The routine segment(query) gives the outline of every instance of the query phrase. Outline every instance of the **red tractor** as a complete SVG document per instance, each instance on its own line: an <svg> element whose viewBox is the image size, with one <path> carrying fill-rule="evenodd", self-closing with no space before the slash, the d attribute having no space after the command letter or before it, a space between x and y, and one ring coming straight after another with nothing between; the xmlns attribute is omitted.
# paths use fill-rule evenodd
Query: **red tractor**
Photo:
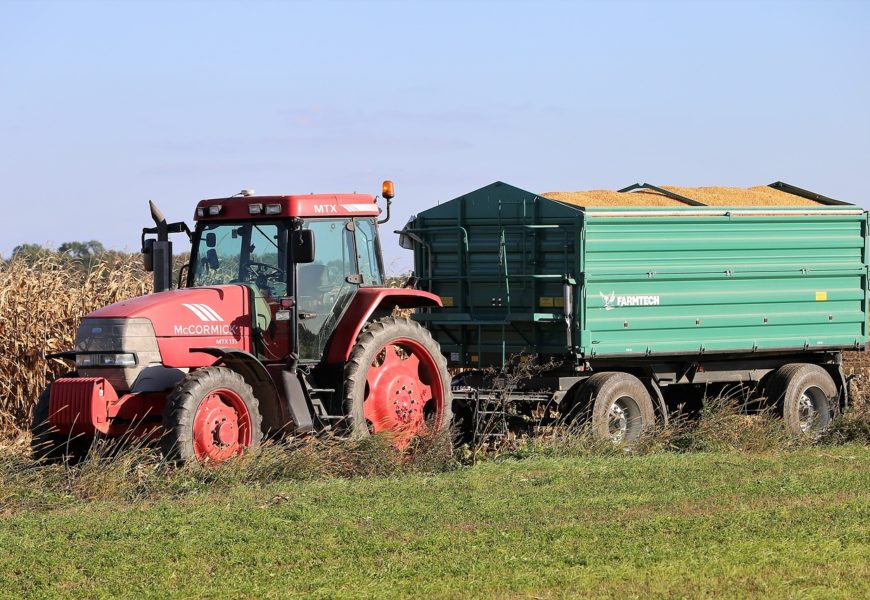
<svg viewBox="0 0 870 600"><path fill-rule="evenodd" d="M443 354L426 329L408 318L394 316L394 309L441 306L439 296L415 289L386 287L377 226L388 219L393 183L385 181L382 194L387 202L386 220L377 221L380 211L374 196L361 194L253 196L248 190L229 198L203 200L196 207L193 232L183 223L169 223L152 203L151 212L157 226L143 230L142 239L146 268L154 273L154 293L95 310L82 320L73 350L53 355L75 362L75 371L55 380L41 395L33 413L33 451L38 458L81 457L96 437L160 439L165 456L181 461L223 461L261 443L265 435L342 428L355 437L388 430L400 447L427 427L444 428L452 419L450 379ZM190 260L179 272L177 289L172 289L172 245L169 234L186 233L191 243Z"/></svg>

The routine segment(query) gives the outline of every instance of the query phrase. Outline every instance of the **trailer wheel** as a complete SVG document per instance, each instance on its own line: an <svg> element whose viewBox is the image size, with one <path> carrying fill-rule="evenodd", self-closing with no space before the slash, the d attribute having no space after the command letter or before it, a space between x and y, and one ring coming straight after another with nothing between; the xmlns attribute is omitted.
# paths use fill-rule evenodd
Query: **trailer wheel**
<svg viewBox="0 0 870 600"><path fill-rule="evenodd" d="M69 435L60 433L49 422L49 410L51 390L50 383L40 395L32 411L31 426L31 452L34 459L43 462L52 462L67 461L73 463L79 462L86 457L93 443L93 438L82 435ZM75 373L62 375L62 377L75 377Z"/></svg>
<svg viewBox="0 0 870 600"><path fill-rule="evenodd" d="M592 375L579 390L577 407L591 413L591 429L593 437L600 440L609 440L618 445L626 445L636 441L651 428L655 421L655 412L651 397L641 381L629 373L613 372L603 372Z"/></svg>
<svg viewBox="0 0 870 600"><path fill-rule="evenodd" d="M352 435L358 438L381 432L392 432L397 448L404 448L417 435L427 430L428 422L437 430L449 427L452 417L452 394L446 360L429 332L419 324L406 318L387 317L371 322L359 335L345 368L345 409Z"/></svg>
<svg viewBox="0 0 870 600"><path fill-rule="evenodd" d="M259 446L262 439L262 419L257 400L251 388L239 373L225 367L207 367L188 374L169 395L163 414L164 433L161 439L161 447L165 457L181 462L197 460L201 462L221 462L242 453L245 449Z"/></svg>
<svg viewBox="0 0 870 600"><path fill-rule="evenodd" d="M784 420L789 431L795 436L815 436L827 429L833 418L836 409L837 387L829 373L818 365L794 363L780 367L772 376L767 389L768 399L775 407Z"/></svg>

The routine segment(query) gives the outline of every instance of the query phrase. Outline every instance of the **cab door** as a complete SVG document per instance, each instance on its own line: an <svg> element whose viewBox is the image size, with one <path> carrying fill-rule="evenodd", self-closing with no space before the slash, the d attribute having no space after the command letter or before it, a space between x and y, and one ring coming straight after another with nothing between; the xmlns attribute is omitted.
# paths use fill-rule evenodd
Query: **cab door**
<svg viewBox="0 0 870 600"><path fill-rule="evenodd" d="M314 262L296 265L296 281L299 346L300 361L321 361L327 341L332 334L338 321L350 302L357 288L358 275L352 223L349 219L309 219L303 225L303 229L310 229L314 234L316 252Z"/></svg>

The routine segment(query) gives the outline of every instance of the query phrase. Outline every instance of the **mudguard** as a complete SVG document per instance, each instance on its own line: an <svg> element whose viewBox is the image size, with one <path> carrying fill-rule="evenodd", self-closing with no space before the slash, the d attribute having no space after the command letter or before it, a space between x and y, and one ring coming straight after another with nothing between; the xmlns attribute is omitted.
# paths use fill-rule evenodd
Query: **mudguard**
<svg viewBox="0 0 870 600"><path fill-rule="evenodd" d="M190 348L190 353L199 353L211 355L218 359L212 366L223 365L239 373L252 388L260 404L260 411L263 417L264 430L268 431L281 429L292 415L292 405L288 402L286 407L281 401L281 396L278 392L275 381L263 363L254 355L244 351L231 348L211 347Z"/></svg>
<svg viewBox="0 0 870 600"><path fill-rule="evenodd" d="M413 308L431 306L442 306L442 302L439 296L428 292L407 288L376 288L362 288L358 290L338 325L327 350L326 360L327 364L338 364L346 362L358 336L373 313L380 307L386 307Z"/></svg>

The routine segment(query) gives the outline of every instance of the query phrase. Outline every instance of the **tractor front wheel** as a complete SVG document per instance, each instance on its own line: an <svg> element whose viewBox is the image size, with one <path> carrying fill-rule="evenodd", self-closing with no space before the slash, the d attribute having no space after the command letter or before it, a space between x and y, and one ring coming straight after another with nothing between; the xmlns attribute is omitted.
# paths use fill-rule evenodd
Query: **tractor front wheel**
<svg viewBox="0 0 870 600"><path fill-rule="evenodd" d="M375 433L388 432L394 436L394 443L400 449L405 448L411 440L431 427L440 430L448 427L452 418L452 396L446 360L429 332L419 324L406 318L387 317L371 322L358 337L345 369L345 408L352 434L356 437L364 437Z"/></svg>
<svg viewBox="0 0 870 600"><path fill-rule="evenodd" d="M258 402L251 388L239 373L225 367L207 367L190 373L177 385L168 398L163 415L164 432L161 443L164 456L177 461L221 462L240 454L246 449L259 446L262 440L261 417Z"/></svg>

